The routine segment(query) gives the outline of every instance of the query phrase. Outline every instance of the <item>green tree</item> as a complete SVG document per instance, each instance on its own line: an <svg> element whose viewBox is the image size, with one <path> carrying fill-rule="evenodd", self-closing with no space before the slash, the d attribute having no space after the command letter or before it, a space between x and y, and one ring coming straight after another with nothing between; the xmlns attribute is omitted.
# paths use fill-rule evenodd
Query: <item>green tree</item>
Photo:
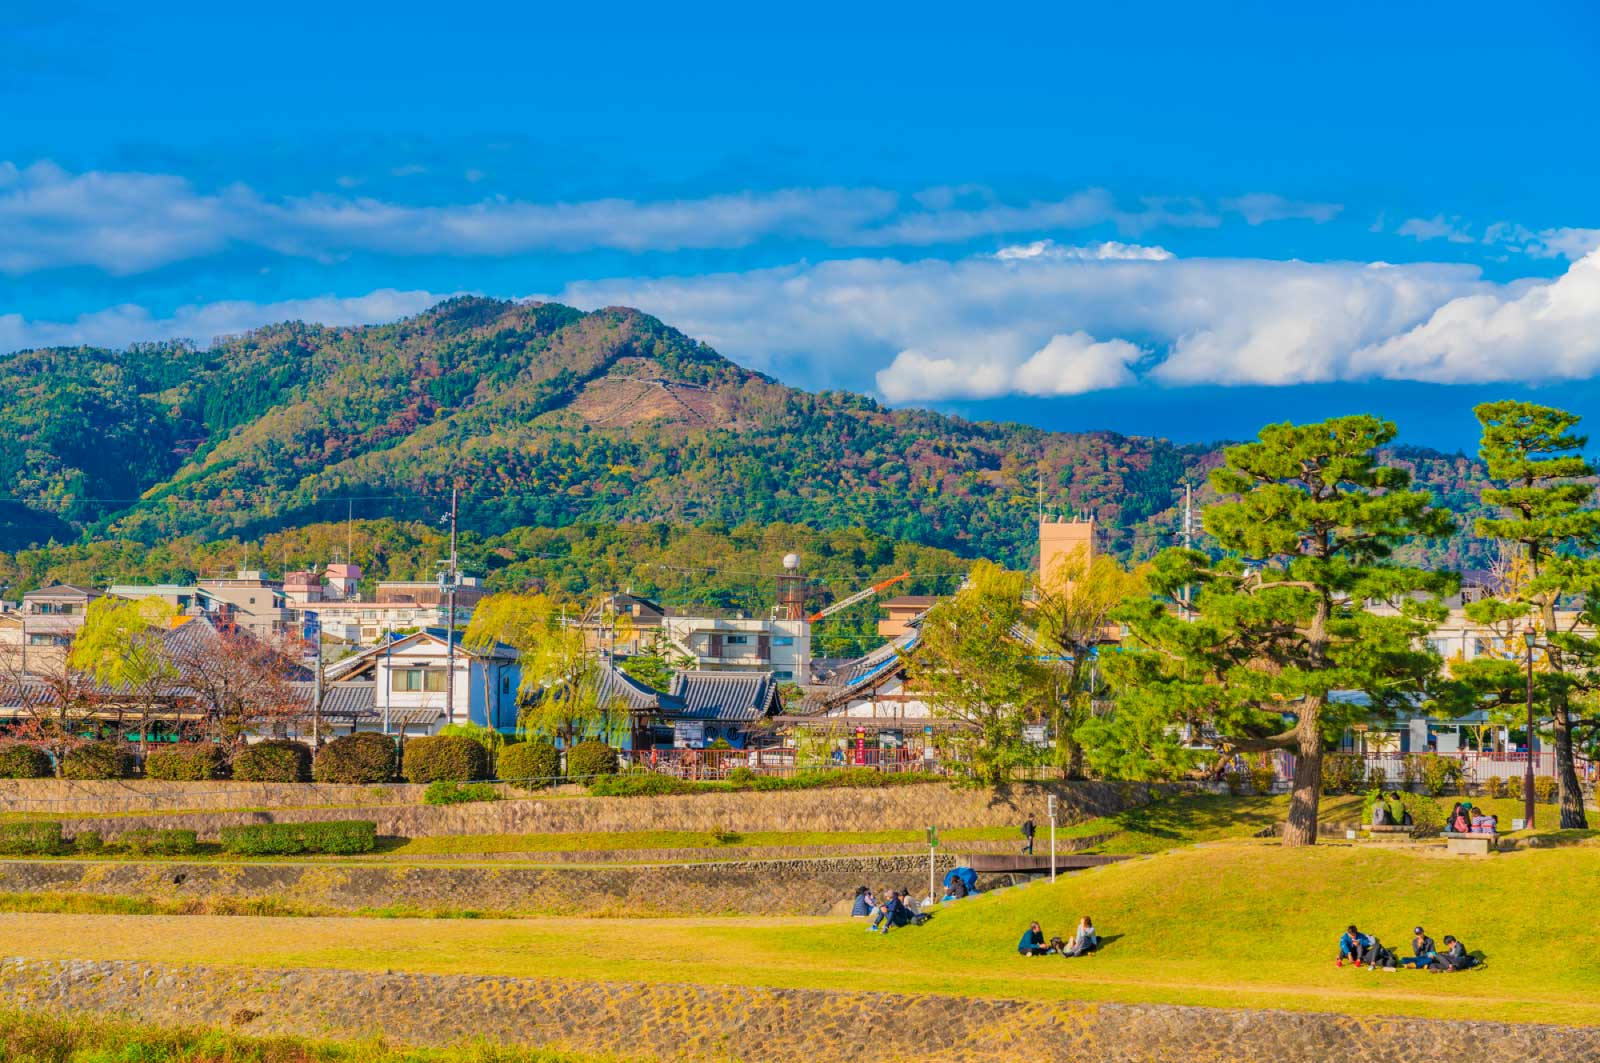
<svg viewBox="0 0 1600 1063"><path fill-rule="evenodd" d="M1151 587L1166 598L1132 602L1120 613L1133 629L1127 652L1108 656L1106 666L1117 692L1118 711L1108 724L1084 730L1091 762L1107 768L1182 764L1185 732L1211 731L1225 750L1294 752L1295 768L1285 845L1314 845L1324 748L1359 718L1404 709L1439 676L1439 659L1417 647L1444 610L1431 595L1448 589L1450 577L1394 563L1390 555L1399 543L1451 534L1454 520L1423 491L1412 490L1407 471L1379 463L1374 452L1394 438L1394 425L1363 414L1307 425L1278 424L1263 428L1258 441L1227 448L1225 466L1212 472L1211 483L1227 499L1206 509L1203 525L1229 555L1216 563L1197 551L1174 549L1161 553L1151 571ZM1198 588L1189 620L1168 606L1186 584ZM1371 703L1361 707L1329 699L1335 690L1362 691ZM1390 602L1396 607L1380 615L1367 605ZM1153 741L1156 747L1138 755L1129 746Z"/></svg>
<svg viewBox="0 0 1600 1063"><path fill-rule="evenodd" d="M907 658L913 682L926 693L935 713L966 726L949 741L968 747L971 775L986 785L1003 785L1015 767L1026 760L1030 751L1023 737L1024 724L1048 718L1053 685L1050 671L1037 660L1038 653L1025 626L1024 597L1029 577L983 561L973 568L968 583L957 594L932 608L922 622L919 639Z"/></svg>
<svg viewBox="0 0 1600 1063"><path fill-rule="evenodd" d="M631 722L627 709L606 687L602 662L587 647L583 622L560 602L544 594L503 593L487 597L476 606L462 644L479 651L499 642L512 646L519 652L518 731L523 738L560 739L567 747L587 737L612 743L627 732Z"/></svg>
<svg viewBox="0 0 1600 1063"><path fill-rule="evenodd" d="M1083 776L1083 749L1076 732L1090 719L1098 648L1106 642L1112 614L1125 600L1149 593L1143 568L1128 571L1111 556L1076 554L1062 557L1051 571L1044 573L1036 589L1033 622L1039 641L1056 657L1058 696L1052 699L1052 724L1058 760L1070 778Z"/></svg>
<svg viewBox="0 0 1600 1063"><path fill-rule="evenodd" d="M167 655L163 635L178 612L173 606L157 598L130 600L104 596L90 602L84 622L68 653L68 665L90 675L106 689L112 702L119 706L131 702L138 714L141 752L147 747L151 716L161 703L161 689L178 678L178 669Z"/></svg>
<svg viewBox="0 0 1600 1063"><path fill-rule="evenodd" d="M1587 555L1600 545L1600 512L1588 507L1594 498L1596 466L1580 455L1588 439L1573 432L1581 418L1557 408L1512 400L1481 404L1473 410L1483 429L1479 451L1496 486L1482 491L1483 502L1500 510L1497 516L1476 521L1477 534L1498 540L1512 555L1516 578L1506 580L1497 595L1466 606L1470 619L1502 629L1509 647L1516 645L1518 626L1542 636L1535 697L1546 706L1551 721L1562 829L1586 829L1587 821L1574 758L1574 732L1581 726L1593 726L1593 721L1574 717L1574 706L1600 687L1600 641L1593 636L1600 617L1600 564ZM1490 708L1515 706L1525 695L1520 661L1488 659L1462 663L1454 672ZM1580 603L1577 609L1557 610L1565 599Z"/></svg>

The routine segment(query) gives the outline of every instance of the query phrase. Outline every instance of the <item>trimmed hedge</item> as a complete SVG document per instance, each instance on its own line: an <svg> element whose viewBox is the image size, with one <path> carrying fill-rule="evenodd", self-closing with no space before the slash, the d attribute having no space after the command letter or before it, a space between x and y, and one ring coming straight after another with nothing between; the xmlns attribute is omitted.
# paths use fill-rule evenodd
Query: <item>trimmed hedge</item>
<svg viewBox="0 0 1600 1063"><path fill-rule="evenodd" d="M106 844L100 831L89 830L76 833L71 840L71 845L74 851L80 854L101 854L106 850Z"/></svg>
<svg viewBox="0 0 1600 1063"><path fill-rule="evenodd" d="M635 767L621 773L597 779L589 784L588 791L592 796L613 797L661 796L696 792L698 788L696 784L671 776L658 773L642 767Z"/></svg>
<svg viewBox="0 0 1600 1063"><path fill-rule="evenodd" d="M118 846L135 855L192 855L200 850L195 830L142 828L125 832L117 840Z"/></svg>
<svg viewBox="0 0 1600 1063"><path fill-rule="evenodd" d="M0 855L53 855L63 850L62 822L56 821L32 821L24 822L0 823Z"/></svg>
<svg viewBox="0 0 1600 1063"><path fill-rule="evenodd" d="M497 759L496 773L499 778L513 781L523 789L534 789L555 784L561 777L561 759L559 750L552 744L542 741L529 741L506 746L501 751Z"/></svg>
<svg viewBox="0 0 1600 1063"><path fill-rule="evenodd" d="M314 781L322 783L353 784L387 783L393 781L396 773L398 754L396 742L392 737L377 732L360 732L336 738L316 752L312 773Z"/></svg>
<svg viewBox="0 0 1600 1063"><path fill-rule="evenodd" d="M228 773L228 764L225 752L221 746L207 742L192 742L156 748L147 755L145 765L146 777L153 780L182 782L224 779Z"/></svg>
<svg viewBox="0 0 1600 1063"><path fill-rule="evenodd" d="M310 781L312 754L308 746L301 742L289 740L268 740L248 745L234 754L232 761L232 772L235 780L253 782L299 782Z"/></svg>
<svg viewBox="0 0 1600 1063"><path fill-rule="evenodd" d="M21 742L7 741L0 744L0 778L44 778L53 776L53 765L49 755L36 747Z"/></svg>
<svg viewBox="0 0 1600 1063"><path fill-rule="evenodd" d="M575 780L584 780L592 777L615 774L618 769L618 761L616 751L607 744L597 741L584 741L573 746L567 753L567 776Z"/></svg>
<svg viewBox="0 0 1600 1063"><path fill-rule="evenodd" d="M222 828L220 832L222 848L229 854L254 856L308 854L351 854L373 851L376 843L375 823L371 821L340 821L261 824Z"/></svg>
<svg viewBox="0 0 1600 1063"><path fill-rule="evenodd" d="M71 749L62 757L62 777L75 780L110 780L128 777L132 773L133 759L129 750L122 743L114 741L90 741Z"/></svg>
<svg viewBox="0 0 1600 1063"><path fill-rule="evenodd" d="M504 796L500 788L489 782L462 783L444 780L437 780L428 784L423 797L424 803L430 805L449 805L500 800Z"/></svg>
<svg viewBox="0 0 1600 1063"><path fill-rule="evenodd" d="M439 781L465 782L488 779L490 775L489 756L483 745L470 738L455 736L431 736L408 739L405 744L402 774L407 782L418 784Z"/></svg>

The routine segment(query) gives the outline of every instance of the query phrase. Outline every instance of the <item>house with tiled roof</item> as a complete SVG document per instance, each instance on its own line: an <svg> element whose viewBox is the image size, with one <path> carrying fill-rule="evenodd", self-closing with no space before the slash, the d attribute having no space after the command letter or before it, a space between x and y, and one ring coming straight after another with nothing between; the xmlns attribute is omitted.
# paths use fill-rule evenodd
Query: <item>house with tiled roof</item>
<svg viewBox="0 0 1600 1063"><path fill-rule="evenodd" d="M366 649L327 667L324 680L330 684L359 682L371 683L374 720L406 720L406 734L433 734L449 723L472 723L512 735L516 731L521 674L518 650L501 642L486 648L470 648L462 643L459 633L449 636L445 628L427 628Z"/></svg>

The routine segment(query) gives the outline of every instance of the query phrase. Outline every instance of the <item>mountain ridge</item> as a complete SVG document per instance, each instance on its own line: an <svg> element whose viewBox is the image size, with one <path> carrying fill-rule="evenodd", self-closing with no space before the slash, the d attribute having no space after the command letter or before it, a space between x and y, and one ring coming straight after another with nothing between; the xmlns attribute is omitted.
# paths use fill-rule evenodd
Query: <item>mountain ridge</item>
<svg viewBox="0 0 1600 1063"><path fill-rule="evenodd" d="M0 407L17 431L0 443L0 469L18 487L0 509L0 549L50 540L113 538L150 542L188 534L251 537L288 527L346 517L416 519L420 510L436 511L453 484L462 490L464 518L487 533L528 525L563 526L593 520L700 522L788 521L819 527L867 527L896 538L1022 565L1031 554L1043 467L1045 509L1095 514L1113 551L1136 558L1174 541L1182 482L1193 482L1206 500L1205 472L1220 461L1219 449L1104 431L1056 432L1021 424L971 421L922 409L892 409L849 391L805 392L743 367L651 316L624 306L586 312L558 304L459 297L389 325L334 327L289 322L230 337L203 349L187 344L138 345L119 351L83 347L21 352L0 359ZM1476 460L1407 447L1394 453L1453 510L1474 513L1484 476ZM1457 562L1481 559L1481 544L1464 535L1431 553Z"/></svg>

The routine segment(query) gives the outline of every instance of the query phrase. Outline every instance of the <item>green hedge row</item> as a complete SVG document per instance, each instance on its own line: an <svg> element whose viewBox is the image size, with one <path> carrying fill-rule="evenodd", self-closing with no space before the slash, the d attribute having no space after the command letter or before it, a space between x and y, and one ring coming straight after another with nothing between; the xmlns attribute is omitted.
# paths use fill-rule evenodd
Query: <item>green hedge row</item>
<svg viewBox="0 0 1600 1063"><path fill-rule="evenodd" d="M229 764L222 746L206 742L194 742L161 746L149 752L145 762L145 776L151 780L183 782L216 780L226 778L229 772Z"/></svg>
<svg viewBox="0 0 1600 1063"><path fill-rule="evenodd" d="M498 778L511 781L525 789L533 789L554 784L559 781L562 775L560 751L552 744L542 741L527 741L506 746L500 751L496 765L496 774Z"/></svg>
<svg viewBox="0 0 1600 1063"><path fill-rule="evenodd" d="M63 850L62 822L56 821L25 821L21 822L0 823L0 855L53 855Z"/></svg>
<svg viewBox="0 0 1600 1063"><path fill-rule="evenodd" d="M321 822L261 824L222 828L220 835L223 850L231 854L257 856L325 853L330 854L352 854L372 851L376 843L376 830L373 821L346 820Z"/></svg>
<svg viewBox="0 0 1600 1063"><path fill-rule="evenodd" d="M235 754L232 761L233 778L240 781L285 783L311 781L312 752L309 746L298 741L273 739L247 745Z"/></svg>
<svg viewBox="0 0 1600 1063"><path fill-rule="evenodd" d="M441 735L408 739L405 744L402 773L407 782L418 784L432 783L436 781L463 782L489 779L491 773L488 753L483 745L469 737Z"/></svg>
<svg viewBox="0 0 1600 1063"><path fill-rule="evenodd" d="M386 783L394 780L398 765L398 748L394 737L375 732L360 732L335 738L316 752L312 772L315 782L339 784L363 784Z"/></svg>
<svg viewBox="0 0 1600 1063"><path fill-rule="evenodd" d="M0 742L0 778L41 778L50 777L53 773L52 763L49 756L41 750L31 745L13 741Z"/></svg>

